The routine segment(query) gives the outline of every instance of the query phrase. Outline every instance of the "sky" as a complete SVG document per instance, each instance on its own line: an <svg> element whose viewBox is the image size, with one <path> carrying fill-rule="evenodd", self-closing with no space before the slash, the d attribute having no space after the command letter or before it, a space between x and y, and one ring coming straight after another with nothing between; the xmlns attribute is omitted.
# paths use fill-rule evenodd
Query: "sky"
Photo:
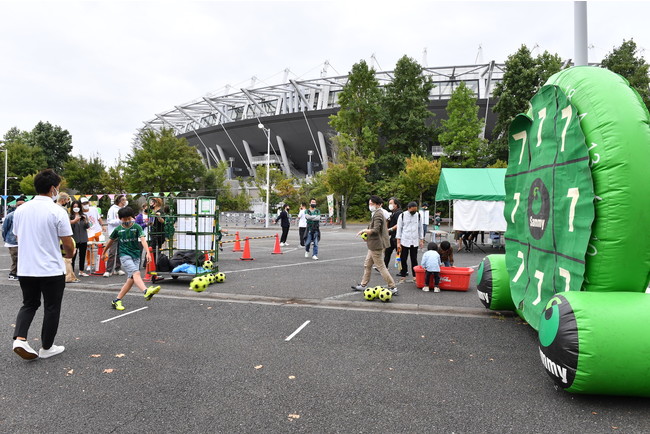
<svg viewBox="0 0 650 434"><path fill-rule="evenodd" d="M73 139L73 155L98 156L110 167L131 152L135 132L157 114L206 95L224 95L227 85L237 89L251 86L253 76L258 86L281 84L286 67L294 80L319 78L325 61L329 61L328 75L347 75L353 64L374 54L378 70L392 70L397 60L405 54L428 67L476 64L494 60L501 64L524 43L537 55L546 50L573 59L573 2L499 2L349 0L345 1L275 1L105 0L61 1L0 0L0 137L12 127L30 131L39 121L48 121L69 131ZM590 1L587 8L588 22L589 62L599 62L624 40L634 39L646 60L650 57L650 25L650 2L622 2Z"/></svg>

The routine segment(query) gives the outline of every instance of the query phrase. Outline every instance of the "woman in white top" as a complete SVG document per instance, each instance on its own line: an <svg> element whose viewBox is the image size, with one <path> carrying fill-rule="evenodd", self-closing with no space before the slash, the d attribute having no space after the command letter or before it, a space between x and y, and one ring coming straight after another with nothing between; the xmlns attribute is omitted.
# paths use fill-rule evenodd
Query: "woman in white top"
<svg viewBox="0 0 650 434"><path fill-rule="evenodd" d="M307 226L307 221L305 215L306 204L301 202L300 209L298 216L298 223L299 233L300 245L304 247L305 239L305 234Z"/></svg>

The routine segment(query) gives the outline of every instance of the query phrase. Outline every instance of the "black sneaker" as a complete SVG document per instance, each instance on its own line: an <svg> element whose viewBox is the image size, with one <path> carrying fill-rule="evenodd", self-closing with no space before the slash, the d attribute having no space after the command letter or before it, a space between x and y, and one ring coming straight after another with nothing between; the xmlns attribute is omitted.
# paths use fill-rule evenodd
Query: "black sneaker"
<svg viewBox="0 0 650 434"><path fill-rule="evenodd" d="M19 280L19 279L16 275L12 274L9 274L8 276L8 280Z"/></svg>

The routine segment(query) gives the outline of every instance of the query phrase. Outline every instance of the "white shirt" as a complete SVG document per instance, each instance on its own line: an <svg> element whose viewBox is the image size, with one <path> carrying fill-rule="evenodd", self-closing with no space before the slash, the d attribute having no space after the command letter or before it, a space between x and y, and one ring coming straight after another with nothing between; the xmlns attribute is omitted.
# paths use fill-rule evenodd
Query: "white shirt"
<svg viewBox="0 0 650 434"><path fill-rule="evenodd" d="M430 224L429 223L430 212L427 208L427 210L421 209L419 212L421 219L421 224L426 225Z"/></svg>
<svg viewBox="0 0 650 434"><path fill-rule="evenodd" d="M107 213L107 234L110 236L115 228L117 228L121 223L118 216L118 212L120 208L118 205L113 204L109 209Z"/></svg>
<svg viewBox="0 0 650 434"><path fill-rule="evenodd" d="M423 230L419 214L416 212L412 216L408 210L401 213L397 223L397 229L396 238L400 239L400 244L405 247L415 246L419 246L419 242L423 237Z"/></svg>
<svg viewBox="0 0 650 434"><path fill-rule="evenodd" d="M299 219L298 226L300 228L306 228L307 226L307 221L305 215L305 211L306 210L302 209L299 211L298 218Z"/></svg>
<svg viewBox="0 0 650 434"><path fill-rule="evenodd" d="M97 233L102 232L102 227L99 222L100 216L97 207L89 206L88 211L84 211L90 222L92 226L88 230L89 236L93 236Z"/></svg>
<svg viewBox="0 0 650 434"><path fill-rule="evenodd" d="M68 213L60 206L53 202L50 197L38 195L31 200L25 203L14 212L13 231L19 240L20 246L18 253L18 275L29 277L44 277L59 276L65 274L65 268L60 245L60 237L72 236L72 230Z"/></svg>

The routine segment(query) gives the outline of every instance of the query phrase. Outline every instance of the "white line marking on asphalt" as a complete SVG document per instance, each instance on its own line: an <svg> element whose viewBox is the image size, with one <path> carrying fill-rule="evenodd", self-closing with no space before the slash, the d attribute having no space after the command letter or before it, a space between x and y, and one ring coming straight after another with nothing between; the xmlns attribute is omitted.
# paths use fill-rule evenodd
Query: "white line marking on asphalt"
<svg viewBox="0 0 650 434"><path fill-rule="evenodd" d="M295 336L305 327L310 323L310 320L307 320L297 329L290 335L286 338L285 337L285 341L289 341Z"/></svg>
<svg viewBox="0 0 650 434"><path fill-rule="evenodd" d="M129 315L148 308L149 307L144 307L137 309L108 319L101 321L101 323L105 323L124 316Z"/></svg>
<svg viewBox="0 0 650 434"><path fill-rule="evenodd" d="M357 294L358 292L354 291L356 292L350 292L324 298L327 300L334 300L351 296Z"/></svg>
<svg viewBox="0 0 650 434"><path fill-rule="evenodd" d="M263 270L278 268L290 267L294 266L307 265L320 263L338 261L349 260L353 259L366 258L365 254L364 256L360 256L341 258L334 259L320 260L315 261L310 259L299 263L278 265L273 266L253 268L241 270L223 271L225 273L232 273Z"/></svg>

